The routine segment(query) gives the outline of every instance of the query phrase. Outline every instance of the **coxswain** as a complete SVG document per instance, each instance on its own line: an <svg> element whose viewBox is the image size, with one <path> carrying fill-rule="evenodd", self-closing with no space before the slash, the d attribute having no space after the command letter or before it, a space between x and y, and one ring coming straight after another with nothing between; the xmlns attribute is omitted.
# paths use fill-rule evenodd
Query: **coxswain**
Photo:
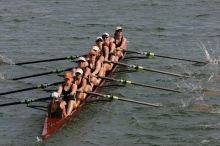
<svg viewBox="0 0 220 146"><path fill-rule="evenodd" d="M123 49L124 51L127 47L127 40L123 34L122 30L123 30L121 26L117 26L119 27L116 27L114 35L114 38L112 38L112 41L115 45L116 50L116 54L118 58L118 60L122 58L124 54L123 53Z"/></svg>
<svg viewBox="0 0 220 146"><path fill-rule="evenodd" d="M51 117L62 118L62 110L59 105L60 105L60 100L59 96L57 92L53 92L51 95L51 99L52 98L50 103L48 107L48 116Z"/></svg>
<svg viewBox="0 0 220 146"><path fill-rule="evenodd" d="M63 116L65 117L71 114L72 110L75 110L77 108L76 93L77 89L77 85L73 84L73 76L72 72L66 72L64 75L65 83L62 83L64 84L58 86L58 97L62 97L61 100L60 104L60 108L62 109Z"/></svg>

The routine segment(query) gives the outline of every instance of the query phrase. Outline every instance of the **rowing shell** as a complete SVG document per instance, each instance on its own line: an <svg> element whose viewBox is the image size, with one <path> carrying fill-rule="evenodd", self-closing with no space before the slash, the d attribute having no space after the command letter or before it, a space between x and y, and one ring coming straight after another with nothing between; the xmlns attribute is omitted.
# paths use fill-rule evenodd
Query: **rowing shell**
<svg viewBox="0 0 220 146"><path fill-rule="evenodd" d="M71 120L72 120L77 117L77 116L82 110L85 105L86 101L94 98L95 97L91 95L87 95L86 100L80 104L78 108L77 106L77 109L73 110L71 114L68 116L64 118L60 118L48 117L48 114L46 117L44 121L43 132L42 130L41 138L42 140L46 140L55 133L62 127ZM116 69L118 65L115 64L113 67L113 69L105 76L110 77L111 77L113 73ZM102 86L107 84L109 83L105 80L102 80L100 84L100 86ZM99 88L100 87L96 87L93 91L93 92L97 92ZM124 55L125 57L125 54Z"/></svg>

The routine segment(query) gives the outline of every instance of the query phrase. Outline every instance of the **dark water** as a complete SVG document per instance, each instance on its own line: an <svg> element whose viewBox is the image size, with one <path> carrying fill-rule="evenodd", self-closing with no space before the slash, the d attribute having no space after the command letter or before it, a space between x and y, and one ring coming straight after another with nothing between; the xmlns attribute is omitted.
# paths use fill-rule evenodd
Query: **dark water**
<svg viewBox="0 0 220 146"><path fill-rule="evenodd" d="M111 0L105 1L98 0L90 1L82 1L78 0L70 1L62 1L6 0L0 0L0 51L1 57L0 72L1 78L6 78L0 80L0 92L29 87L36 84L45 83L51 83L62 79L55 75L44 76L17 81L11 81L6 79L26 75L50 71L57 68L65 68L75 65L68 61L61 61L21 66L10 65L13 63L83 54L88 51L94 43L94 39L104 32L108 32L112 35L116 26L123 25L124 33L128 40L128 50L150 50L158 54L201 60L206 60L205 49L209 52L212 59L217 59L220 55L219 43L220 31L219 23L220 1L216 0L209 1L205 0L163 0L115 1ZM118 77L132 80L138 82L160 86L185 91L181 94L134 86L108 89L104 92L123 96L134 99L154 103L161 103L164 107L156 108L122 102L103 103L90 105L75 121L70 123L46 142L37 142L36 137L40 135L42 129L45 112L19 105L1 108L0 113L0 145L108 145L220 145L219 95L205 95L200 92L189 92L193 89L207 88L220 89L217 79L209 79L210 75L219 73L218 64L211 64L204 66L196 66L191 63L159 58L145 60L131 60L126 62L132 64L138 64L161 70L179 73L188 73L196 75L188 79L179 79L175 77L148 72L128 73L119 74ZM20 99L48 97L49 93L38 90L29 91L6 95L0 97L1 103L12 102ZM214 105L209 111L199 111L191 109L193 105ZM47 103L41 102L35 104L46 105Z"/></svg>

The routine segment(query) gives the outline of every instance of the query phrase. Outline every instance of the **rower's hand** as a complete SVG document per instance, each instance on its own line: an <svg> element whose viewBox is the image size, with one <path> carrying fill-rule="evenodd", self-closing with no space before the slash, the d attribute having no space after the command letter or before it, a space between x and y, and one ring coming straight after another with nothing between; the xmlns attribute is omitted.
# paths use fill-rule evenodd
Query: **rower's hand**
<svg viewBox="0 0 220 146"><path fill-rule="evenodd" d="M119 51L123 51L123 49L119 47L117 47L116 50Z"/></svg>
<svg viewBox="0 0 220 146"><path fill-rule="evenodd" d="M76 91L81 92L83 92L83 90L84 89L80 88Z"/></svg>
<svg viewBox="0 0 220 146"><path fill-rule="evenodd" d="M91 77L95 77L96 75L97 74L93 73L92 72Z"/></svg>

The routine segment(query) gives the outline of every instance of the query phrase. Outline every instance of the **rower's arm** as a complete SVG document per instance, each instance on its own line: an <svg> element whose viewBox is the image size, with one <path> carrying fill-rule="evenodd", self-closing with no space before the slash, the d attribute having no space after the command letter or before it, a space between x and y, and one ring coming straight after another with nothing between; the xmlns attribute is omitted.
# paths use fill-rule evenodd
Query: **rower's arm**
<svg viewBox="0 0 220 146"><path fill-rule="evenodd" d="M120 47L122 49L126 49L127 45L127 39L124 37L122 41L122 43Z"/></svg>
<svg viewBox="0 0 220 146"><path fill-rule="evenodd" d="M82 81L82 88L81 86L82 89L80 90L84 90L87 84L87 82L86 78L83 78Z"/></svg>
<svg viewBox="0 0 220 146"><path fill-rule="evenodd" d="M110 51L112 54L116 49L116 47L114 43L111 43L110 46L111 50Z"/></svg>
<svg viewBox="0 0 220 146"><path fill-rule="evenodd" d="M116 48L117 51L124 51L122 50L126 49L127 45L127 41L125 37L124 37L122 41L122 43L120 47Z"/></svg>
<svg viewBox="0 0 220 146"><path fill-rule="evenodd" d="M94 72L92 72L92 75L97 75L99 72L101 68L101 64L100 61L97 61L96 66L96 68Z"/></svg>
<svg viewBox="0 0 220 146"><path fill-rule="evenodd" d="M84 78L87 78L88 77L90 73L90 69L88 68L86 68L86 70L84 74Z"/></svg>
<svg viewBox="0 0 220 146"><path fill-rule="evenodd" d="M77 86L78 85L74 84L72 86L72 93L71 91L70 95L75 95L75 94L77 90Z"/></svg>
<svg viewBox="0 0 220 146"><path fill-rule="evenodd" d="M106 62L107 60L108 62L109 52L109 48L105 46L103 47L105 54L104 58Z"/></svg>
<svg viewBox="0 0 220 146"><path fill-rule="evenodd" d="M58 88L58 92L57 90L58 94L58 97L61 97L63 87L61 86L63 85L59 85Z"/></svg>

